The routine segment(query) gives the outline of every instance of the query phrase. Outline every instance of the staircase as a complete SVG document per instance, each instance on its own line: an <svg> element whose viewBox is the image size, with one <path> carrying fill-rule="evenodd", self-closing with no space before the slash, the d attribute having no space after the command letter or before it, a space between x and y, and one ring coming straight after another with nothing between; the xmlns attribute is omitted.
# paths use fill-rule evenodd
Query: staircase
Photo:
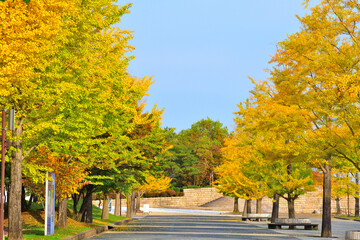
<svg viewBox="0 0 360 240"><path fill-rule="evenodd" d="M208 209L216 210L221 211L231 211L233 210L234 200L233 198L226 196L224 197L220 197L216 199L204 204L199 207L202 207Z"/></svg>

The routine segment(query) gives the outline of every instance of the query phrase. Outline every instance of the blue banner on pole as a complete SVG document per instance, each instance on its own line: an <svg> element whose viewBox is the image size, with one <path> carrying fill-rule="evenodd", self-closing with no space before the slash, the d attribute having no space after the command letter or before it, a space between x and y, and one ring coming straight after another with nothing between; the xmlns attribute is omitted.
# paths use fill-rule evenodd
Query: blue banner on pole
<svg viewBox="0 0 360 240"><path fill-rule="evenodd" d="M51 173L47 172L46 175L46 184L45 205L45 235L50 235L54 234L55 218L55 173Z"/></svg>
<svg viewBox="0 0 360 240"><path fill-rule="evenodd" d="M108 204L109 208L109 212L111 212L112 208L112 198L109 198L109 206Z"/></svg>

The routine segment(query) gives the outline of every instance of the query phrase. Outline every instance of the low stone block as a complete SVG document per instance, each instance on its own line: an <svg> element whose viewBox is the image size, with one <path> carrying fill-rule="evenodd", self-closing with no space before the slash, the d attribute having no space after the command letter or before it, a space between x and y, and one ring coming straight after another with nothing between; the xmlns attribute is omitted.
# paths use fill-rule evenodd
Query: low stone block
<svg viewBox="0 0 360 240"><path fill-rule="evenodd" d="M254 213L250 214L247 214L247 218L271 218L271 214L261 213Z"/></svg>
<svg viewBox="0 0 360 240"><path fill-rule="evenodd" d="M310 219L302 218L276 218L275 221L275 223L280 224L287 224L292 223L290 224L297 223L311 223L311 220Z"/></svg>
<svg viewBox="0 0 360 240"><path fill-rule="evenodd" d="M360 240L360 231L358 230L349 230L351 231L346 231L345 235L345 239L348 240Z"/></svg>

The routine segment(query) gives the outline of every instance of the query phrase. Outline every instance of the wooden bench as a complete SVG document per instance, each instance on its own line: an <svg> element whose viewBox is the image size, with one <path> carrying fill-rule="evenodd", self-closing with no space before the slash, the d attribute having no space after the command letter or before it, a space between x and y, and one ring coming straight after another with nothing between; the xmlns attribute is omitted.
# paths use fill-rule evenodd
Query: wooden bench
<svg viewBox="0 0 360 240"><path fill-rule="evenodd" d="M307 230L317 230L318 228L318 224L312 224L310 220L311 219L303 219L289 218L291 219L285 218L276 218L275 221L275 223L268 223L268 229L281 229L283 225L284 226L287 226L292 230L296 229L297 226L304 226L304 229Z"/></svg>
<svg viewBox="0 0 360 240"><path fill-rule="evenodd" d="M247 215L242 217L242 221L252 220L256 221L260 221L264 220L266 221L270 221L271 217L271 214L263 214L259 213L255 213L253 214L247 214Z"/></svg>

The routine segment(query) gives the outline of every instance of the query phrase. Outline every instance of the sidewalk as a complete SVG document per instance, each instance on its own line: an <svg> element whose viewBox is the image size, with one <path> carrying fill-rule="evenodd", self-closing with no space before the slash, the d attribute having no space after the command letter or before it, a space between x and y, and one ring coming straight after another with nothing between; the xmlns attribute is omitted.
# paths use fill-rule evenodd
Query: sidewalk
<svg viewBox="0 0 360 240"><path fill-rule="evenodd" d="M348 220L343 220L332 218L332 231L333 237L331 238L321 238L321 240L326 240L335 239L340 240L345 239L345 232L349 230L359 230L360 228L360 222ZM319 224L319 230L286 230L288 229L276 230L274 229L273 231L298 238L302 240L319 240L321 233L321 217L306 217L311 219L311 223ZM251 223L249 224L254 224L262 228L267 228L267 224L265 223Z"/></svg>
<svg viewBox="0 0 360 240"><path fill-rule="evenodd" d="M150 214L151 215L162 215L177 214L196 215L220 215L228 212L224 211L204 210L197 209L175 208L149 208ZM123 207L121 208L122 212L126 212L127 207ZM110 213L114 214L115 209L116 208L112 207ZM142 211L143 209L141 206L140 210Z"/></svg>

